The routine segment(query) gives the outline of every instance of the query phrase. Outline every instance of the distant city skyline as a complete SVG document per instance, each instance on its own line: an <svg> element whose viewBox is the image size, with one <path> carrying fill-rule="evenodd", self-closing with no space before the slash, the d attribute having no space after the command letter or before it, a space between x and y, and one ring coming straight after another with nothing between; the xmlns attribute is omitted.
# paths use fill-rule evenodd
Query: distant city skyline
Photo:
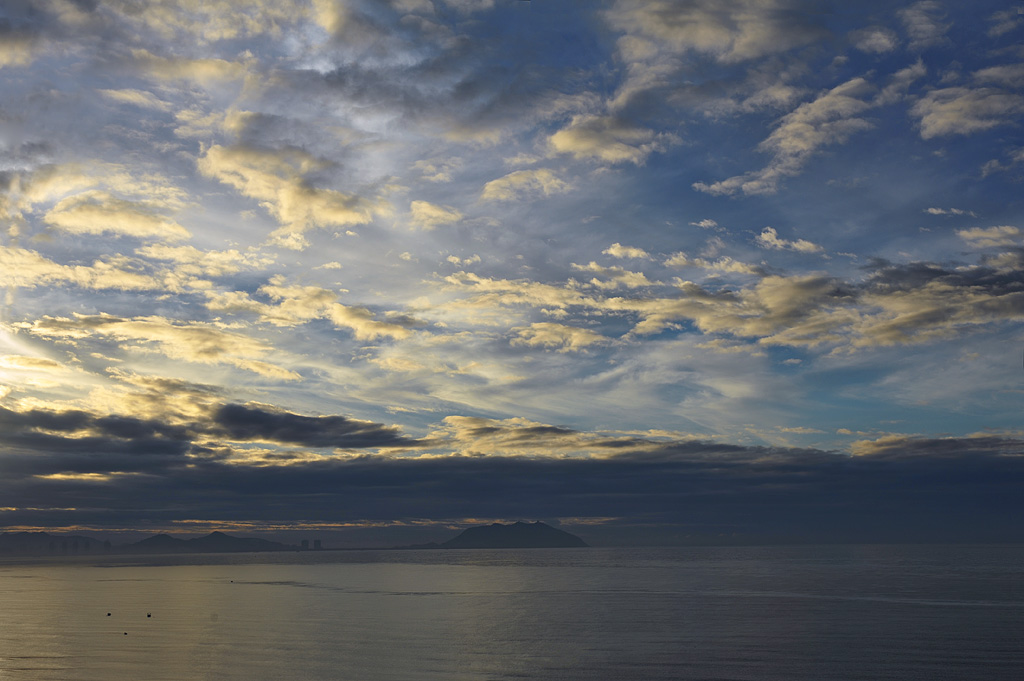
<svg viewBox="0 0 1024 681"><path fill-rule="evenodd" d="M169 0L162 2L15 0L0 8L0 398L0 531L39 530L100 535L223 531L364 545L427 542L480 523L542 520L599 544L806 541L1024 541L1024 366L1024 3L749 0L371 0Z"/></svg>

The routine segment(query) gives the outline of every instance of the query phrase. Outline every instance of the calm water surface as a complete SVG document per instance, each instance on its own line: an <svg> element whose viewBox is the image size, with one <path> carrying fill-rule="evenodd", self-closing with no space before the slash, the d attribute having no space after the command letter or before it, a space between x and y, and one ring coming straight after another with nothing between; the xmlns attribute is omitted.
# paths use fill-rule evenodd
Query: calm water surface
<svg viewBox="0 0 1024 681"><path fill-rule="evenodd" d="M392 680L533 679L869 680L1024 679L1024 547L819 546L661 549L594 549L470 551L369 551L110 559L67 565L0 564L0 679L125 681L215 679Z"/></svg>

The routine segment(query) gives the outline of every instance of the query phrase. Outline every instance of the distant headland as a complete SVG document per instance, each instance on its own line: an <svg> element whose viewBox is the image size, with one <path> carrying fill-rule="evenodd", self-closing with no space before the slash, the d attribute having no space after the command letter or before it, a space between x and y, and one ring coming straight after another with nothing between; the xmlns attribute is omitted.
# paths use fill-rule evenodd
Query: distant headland
<svg viewBox="0 0 1024 681"><path fill-rule="evenodd" d="M0 556L58 556L120 554L174 554L291 551L301 551L302 547L256 538L237 537L220 532L213 532L204 536L188 539L181 539L165 534L158 534L137 542L118 545L112 545L110 541L102 541L84 535L55 535L44 532L17 532L13 533L0 533Z"/></svg>
<svg viewBox="0 0 1024 681"><path fill-rule="evenodd" d="M532 548L575 548L588 546L581 538L538 521L533 523L518 522L511 524L494 523L490 525L473 527L464 530L454 538L440 544L434 543L400 547L408 549L425 548L460 549Z"/></svg>
<svg viewBox="0 0 1024 681"><path fill-rule="evenodd" d="M158 555L173 554L304 551L310 549L308 540L299 545L292 545L259 538L233 536L216 530L207 535L184 540L167 534L157 534L137 542L116 545L83 535L61 535L42 532L22 532L0 533L0 556L72 556L136 554ZM471 527L445 542L391 547L395 549L490 549L513 548L576 548L589 546L581 538L538 521L531 523L520 522ZM314 543L313 550L323 550L318 539Z"/></svg>

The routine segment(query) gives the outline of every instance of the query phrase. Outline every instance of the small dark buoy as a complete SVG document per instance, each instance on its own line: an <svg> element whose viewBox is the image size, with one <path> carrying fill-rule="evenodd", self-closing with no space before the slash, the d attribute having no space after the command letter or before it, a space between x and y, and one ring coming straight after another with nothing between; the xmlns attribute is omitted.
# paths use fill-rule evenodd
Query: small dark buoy
<svg viewBox="0 0 1024 681"><path fill-rule="evenodd" d="M151 613L147 613L147 618L150 618L151 617Z"/></svg>
<svg viewBox="0 0 1024 681"><path fill-rule="evenodd" d="M128 633L126 632L124 632L124 635L128 635Z"/></svg>
<svg viewBox="0 0 1024 681"><path fill-rule="evenodd" d="M108 617L112 615L111 614L109 611L107 614Z"/></svg>

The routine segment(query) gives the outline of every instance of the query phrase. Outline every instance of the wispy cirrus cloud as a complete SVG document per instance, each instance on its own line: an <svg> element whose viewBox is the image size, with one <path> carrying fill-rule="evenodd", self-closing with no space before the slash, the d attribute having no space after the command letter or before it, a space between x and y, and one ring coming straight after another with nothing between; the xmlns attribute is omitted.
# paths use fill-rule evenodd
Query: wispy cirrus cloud
<svg viewBox="0 0 1024 681"><path fill-rule="evenodd" d="M797 109L783 117L774 131L757 148L772 155L772 160L765 168L710 184L698 182L692 186L699 191L719 195L740 192L751 195L775 193L784 179L798 173L806 163L810 156L824 146L844 143L854 134L872 127L871 122L859 116L873 106L867 98L873 91L872 86L863 78L856 78L826 92L813 101L802 104Z"/></svg>
<svg viewBox="0 0 1024 681"><path fill-rule="evenodd" d="M919 119L921 138L926 139L951 135L969 135L1003 125L1011 124L1024 110L1024 96L991 88L952 87L931 91L911 108L911 114Z"/></svg>

